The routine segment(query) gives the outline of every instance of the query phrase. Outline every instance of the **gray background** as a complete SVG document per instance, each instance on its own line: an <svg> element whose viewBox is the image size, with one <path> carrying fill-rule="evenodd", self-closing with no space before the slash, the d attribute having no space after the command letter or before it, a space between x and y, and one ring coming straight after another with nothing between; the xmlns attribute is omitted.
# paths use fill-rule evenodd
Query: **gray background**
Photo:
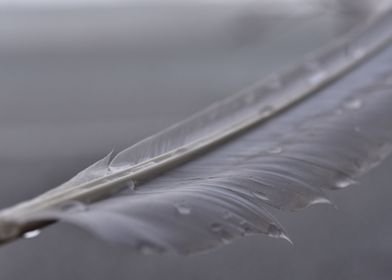
<svg viewBox="0 0 392 280"><path fill-rule="evenodd" d="M176 122L208 105L301 58L304 54L325 44L333 38L349 29L372 12L373 6L357 6L346 0L342 5L327 5L320 0L306 13L288 6L272 7L263 4L253 5L126 6L118 8L38 9L0 8L0 206L5 207L38 194L59 184L113 148L119 150ZM0 279L390 279L392 274L392 231L390 189L392 158L363 178L359 185L330 195L340 209L320 205L298 213L279 213L279 218L295 243L293 247L282 241L260 236L237 241L230 245L207 253L186 258L175 256L141 256L127 249L105 243L78 229L62 224L51 226L35 239L18 241L0 248Z"/></svg>

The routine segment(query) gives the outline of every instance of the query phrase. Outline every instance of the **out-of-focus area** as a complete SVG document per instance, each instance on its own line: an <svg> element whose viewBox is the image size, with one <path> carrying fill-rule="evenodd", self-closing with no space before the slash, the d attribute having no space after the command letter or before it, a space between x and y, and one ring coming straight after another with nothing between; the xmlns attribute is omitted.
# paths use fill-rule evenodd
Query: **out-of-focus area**
<svg viewBox="0 0 392 280"><path fill-rule="evenodd" d="M119 150L158 131L284 67L303 58L306 54L326 45L383 10L392 1L352 0L191 0L184 1L141 0L0 0L0 207L5 207L38 194L59 184L90 163L101 157L113 148ZM292 249L284 243L264 237L250 238L210 253L185 259L177 257L146 257L103 243L76 229L60 224L51 227L35 240L24 240L0 248L0 279L11 279L128 279L390 279L392 272L388 264L392 261L391 249L392 223L385 215L390 210L388 169L390 161L364 179L363 186L335 195L341 212L321 207L307 210L303 213L282 218L296 244Z"/></svg>

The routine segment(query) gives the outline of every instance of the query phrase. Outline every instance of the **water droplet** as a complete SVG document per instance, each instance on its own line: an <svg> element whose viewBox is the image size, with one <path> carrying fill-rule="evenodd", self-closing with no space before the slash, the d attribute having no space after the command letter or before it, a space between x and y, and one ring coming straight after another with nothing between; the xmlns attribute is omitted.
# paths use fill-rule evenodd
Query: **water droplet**
<svg viewBox="0 0 392 280"><path fill-rule="evenodd" d="M313 85L317 85L319 84L326 78L327 74L325 71L320 71L316 73L315 73L311 76L309 78L309 82Z"/></svg>
<svg viewBox="0 0 392 280"><path fill-rule="evenodd" d="M264 117L268 117L268 116L272 115L272 114L274 110L275 109L271 106L268 106L261 108L259 112L260 115Z"/></svg>
<svg viewBox="0 0 392 280"><path fill-rule="evenodd" d="M273 224L272 224L270 225L269 226L267 231L267 235L274 238L279 238L281 236L282 232L282 230L280 228Z"/></svg>
<svg viewBox="0 0 392 280"><path fill-rule="evenodd" d="M184 215L189 215L191 212L191 208L184 202L179 202L181 203L177 203L175 206L179 214Z"/></svg>
<svg viewBox="0 0 392 280"><path fill-rule="evenodd" d="M283 152L283 148L279 146L280 147L275 147L267 151L269 154L279 154Z"/></svg>
<svg viewBox="0 0 392 280"><path fill-rule="evenodd" d="M293 243L289 237L284 233L282 229L273 224L271 224L268 229L267 231L267 235L270 237L275 238L280 238L286 240L291 244L293 244Z"/></svg>
<svg viewBox="0 0 392 280"><path fill-rule="evenodd" d="M33 231L29 231L23 234L23 237L27 239L31 239L36 237L40 235L41 231L40 233L40 230L31 230Z"/></svg>
<svg viewBox="0 0 392 280"><path fill-rule="evenodd" d="M345 103L345 108L352 110L360 109L363 105L363 103L361 99L355 98L353 98L349 100Z"/></svg>
<svg viewBox="0 0 392 280"><path fill-rule="evenodd" d="M328 198L324 197L319 197L315 198L309 203L310 205L321 204L329 204L333 205L333 204Z"/></svg>
<svg viewBox="0 0 392 280"><path fill-rule="evenodd" d="M355 59L359 59L365 56L365 49L361 48L356 48L352 50L350 50L350 52L351 56Z"/></svg>
<svg viewBox="0 0 392 280"><path fill-rule="evenodd" d="M270 200L264 193L257 191L259 192L253 192L254 196L264 201L270 201Z"/></svg>
<svg viewBox="0 0 392 280"><path fill-rule="evenodd" d="M340 189L345 188L351 185L356 184L356 181L350 178L344 178L340 180L338 180L335 184L335 186Z"/></svg>

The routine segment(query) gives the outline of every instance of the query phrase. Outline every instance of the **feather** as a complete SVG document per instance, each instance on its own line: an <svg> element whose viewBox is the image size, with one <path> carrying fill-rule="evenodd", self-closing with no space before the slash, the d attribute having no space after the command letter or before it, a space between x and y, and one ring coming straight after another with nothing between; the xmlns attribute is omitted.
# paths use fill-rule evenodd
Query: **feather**
<svg viewBox="0 0 392 280"><path fill-rule="evenodd" d="M392 48L386 46L392 38L392 12L387 12L382 16L373 18L361 28L334 43L320 52L310 55L302 62L214 105L184 121L125 150L112 157L112 153L90 166L62 185L35 198L0 212L0 241L7 242L53 221L65 221L87 229L106 240L127 244L145 253L173 251L182 254L189 254L206 250L229 242L238 237L262 233L278 238L289 239L283 228L271 213L271 208L295 211L320 203L331 203L327 196L329 190L344 188L354 183L357 177L376 165L390 153L392 138L392 70L388 63L392 58ZM384 47L385 50L370 60L366 60Z"/></svg>

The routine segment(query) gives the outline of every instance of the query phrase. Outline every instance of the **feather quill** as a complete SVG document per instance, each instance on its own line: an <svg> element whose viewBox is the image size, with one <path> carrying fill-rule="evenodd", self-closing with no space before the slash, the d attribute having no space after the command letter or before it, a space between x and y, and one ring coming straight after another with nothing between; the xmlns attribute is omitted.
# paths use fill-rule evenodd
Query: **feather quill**
<svg viewBox="0 0 392 280"><path fill-rule="evenodd" d="M319 52L308 56L300 63L282 72L278 73L231 97L215 104L196 115L115 155L109 154L60 186L35 198L0 212L0 241L6 242L53 221L61 220L86 228L104 239L127 244L143 252L162 252L170 250L183 254L190 254L212 248L241 236L262 233L275 237L288 239L284 229L269 211L270 207L291 211L299 210L318 203L330 203L325 192L354 184L356 178L380 162L391 151L392 133L392 70L386 61L392 60L392 48L387 48L372 60L365 60L387 45L392 39L392 12L370 19L365 25Z"/></svg>

